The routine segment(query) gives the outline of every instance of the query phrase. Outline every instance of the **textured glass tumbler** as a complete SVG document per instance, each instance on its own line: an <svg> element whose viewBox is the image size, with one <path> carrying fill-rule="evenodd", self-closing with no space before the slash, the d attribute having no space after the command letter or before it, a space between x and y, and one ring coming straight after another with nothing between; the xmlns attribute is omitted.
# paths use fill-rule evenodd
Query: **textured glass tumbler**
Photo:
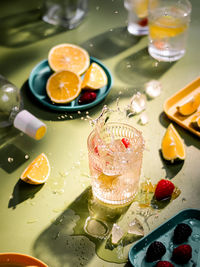
<svg viewBox="0 0 200 267"><path fill-rule="evenodd" d="M144 146L144 141L141 132L126 124L120 123L108 123L101 133L101 138L100 143L95 130L89 135L87 144L88 146L88 153L90 173L92 181L92 191L95 196L104 203L115 204L123 204L131 202L137 192L139 184L142 162ZM122 141L123 139L127 140L132 145L126 148Z"/></svg>
<svg viewBox="0 0 200 267"><path fill-rule="evenodd" d="M129 33L130 33L137 36L147 35L148 33L148 17L147 19L148 11L148 0L124 0L124 5L128 12L128 24L127 28Z"/></svg>
<svg viewBox="0 0 200 267"><path fill-rule="evenodd" d="M191 8L191 3L187 0L149 0L149 7L148 11L149 17L149 41L148 50L150 55L154 58L160 61L170 62L178 60L185 54L186 50L187 33L189 27Z"/></svg>
<svg viewBox="0 0 200 267"><path fill-rule="evenodd" d="M64 27L68 29L72 29L78 26L86 15L88 11L88 0L44 0L43 9L43 15L42 17L44 21L50 24L63 26Z"/></svg>

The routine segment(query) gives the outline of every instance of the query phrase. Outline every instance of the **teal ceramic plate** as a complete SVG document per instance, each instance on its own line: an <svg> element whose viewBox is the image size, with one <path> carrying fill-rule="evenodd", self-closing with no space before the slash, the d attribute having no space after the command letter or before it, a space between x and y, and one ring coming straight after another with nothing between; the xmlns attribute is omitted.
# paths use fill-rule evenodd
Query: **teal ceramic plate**
<svg viewBox="0 0 200 267"><path fill-rule="evenodd" d="M164 261L168 261L172 263L176 267L184 266L185 267L189 267L200 266L196 264L198 260L198 255L200 248L200 210L194 209L187 209L182 211L170 219L133 245L129 252L129 260L133 267L155 267L156 261L152 263L146 262L145 257L147 249L153 241L159 241L163 243L166 248L166 252L162 259ZM192 247L192 259L186 264L182 265L178 265L174 263L171 259L173 249L177 246L173 242L173 235L175 227L180 223L185 223L189 225L192 229L192 233L187 242L184 242L188 244Z"/></svg>
<svg viewBox="0 0 200 267"><path fill-rule="evenodd" d="M55 104L51 101L46 93L46 83L49 77L53 72L50 67L48 63L48 60L44 60L35 66L31 72L28 82L29 83L29 87L32 93L37 100L47 108L54 110L61 111L67 111L71 112L81 110L85 110L90 108L98 104L99 103L106 97L110 90L112 85L112 77L110 72L109 71L100 61L93 57L90 57L90 63L94 62L101 66L104 70L107 76L108 80L108 81L107 85L103 87L98 90L96 90L97 95L96 100L88 104L83 105L79 105L78 103L79 97L80 99L81 94L74 100L68 104Z"/></svg>

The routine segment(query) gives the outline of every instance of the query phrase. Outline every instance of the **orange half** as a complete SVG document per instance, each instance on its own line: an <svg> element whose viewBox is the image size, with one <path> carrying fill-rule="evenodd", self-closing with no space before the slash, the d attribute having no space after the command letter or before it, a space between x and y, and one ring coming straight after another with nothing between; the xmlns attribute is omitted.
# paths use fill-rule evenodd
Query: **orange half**
<svg viewBox="0 0 200 267"><path fill-rule="evenodd" d="M62 71L54 73L50 76L47 82L46 87L47 94L52 101L52 102L57 103L68 103L75 99L80 93L81 91L81 81L82 83L80 76L70 71Z"/></svg>
<svg viewBox="0 0 200 267"><path fill-rule="evenodd" d="M48 58L48 62L52 70L56 72L62 70L68 70L74 72L79 75L83 74L88 68L90 63L90 60L88 52L84 49L76 45L66 43L68 44L62 44L55 46L49 51Z"/></svg>
<svg viewBox="0 0 200 267"><path fill-rule="evenodd" d="M44 153L42 153L32 161L24 171L21 176L20 178L25 182L32 184L41 184L46 182L49 176L50 172L50 165L48 159Z"/></svg>
<svg viewBox="0 0 200 267"><path fill-rule="evenodd" d="M195 112L198 108L200 104L200 93L199 93L195 95L190 98L180 105L178 106L177 107L178 112L182 115L186 116L190 115Z"/></svg>
<svg viewBox="0 0 200 267"><path fill-rule="evenodd" d="M83 79L82 86L82 88L87 89L99 89L107 84L107 76L105 72L102 67L97 64L93 62L90 66L88 70L87 70Z"/></svg>

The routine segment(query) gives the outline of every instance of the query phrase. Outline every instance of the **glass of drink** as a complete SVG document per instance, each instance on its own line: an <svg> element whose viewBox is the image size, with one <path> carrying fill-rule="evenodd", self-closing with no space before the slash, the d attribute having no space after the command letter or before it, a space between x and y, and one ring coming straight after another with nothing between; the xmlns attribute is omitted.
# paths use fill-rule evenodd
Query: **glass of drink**
<svg viewBox="0 0 200 267"><path fill-rule="evenodd" d="M64 27L68 29L72 29L78 26L88 12L88 0L44 0L43 9L43 15L42 17L44 21L50 24L63 26Z"/></svg>
<svg viewBox="0 0 200 267"><path fill-rule="evenodd" d="M137 36L147 35L148 33L148 21L147 17L148 13L148 0L124 0L124 5L125 7L128 11L128 26L127 28L129 32L130 33Z"/></svg>
<svg viewBox="0 0 200 267"><path fill-rule="evenodd" d="M187 0L149 0L148 18L149 22L149 41L148 50L150 55L154 58L160 61L164 61L168 62L175 61L181 58L185 53L186 49L186 45L187 33L189 27L191 8L191 3Z"/></svg>
<svg viewBox="0 0 200 267"><path fill-rule="evenodd" d="M95 197L105 203L112 204L123 204L131 202L137 192L139 184L142 162L144 142L141 132L129 125L124 123L108 122L98 129L98 127L93 130L89 136L87 144L88 146L88 152L90 172L92 180L92 191Z"/></svg>

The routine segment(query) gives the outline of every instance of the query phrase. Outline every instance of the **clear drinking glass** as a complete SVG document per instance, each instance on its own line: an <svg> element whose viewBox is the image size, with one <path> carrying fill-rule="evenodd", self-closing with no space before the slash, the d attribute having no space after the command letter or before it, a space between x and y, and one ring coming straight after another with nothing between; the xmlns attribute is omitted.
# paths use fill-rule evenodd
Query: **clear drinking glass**
<svg viewBox="0 0 200 267"><path fill-rule="evenodd" d="M148 13L148 0L124 0L124 5L125 7L128 11L128 26L127 28L129 32L130 33L137 36L147 35L148 33L148 21L147 17Z"/></svg>
<svg viewBox="0 0 200 267"><path fill-rule="evenodd" d="M90 172L92 180L92 190L95 197L105 203L114 204L124 204L130 202L134 197L137 192L140 178L144 145L144 141L141 132L129 125L121 123L116 123L107 123L101 131L101 139L95 130L92 131L88 138L88 152Z"/></svg>
<svg viewBox="0 0 200 267"><path fill-rule="evenodd" d="M189 26L191 9L191 3L187 0L149 0L148 18L149 22L149 41L148 50L150 55L154 58L160 61L164 61L168 62L175 61L181 58L185 54L186 50L186 44L187 34Z"/></svg>
<svg viewBox="0 0 200 267"><path fill-rule="evenodd" d="M88 12L88 0L44 0L43 11L43 17L42 17L45 22L55 25L59 25L65 27L69 29L72 29L78 26Z"/></svg>

